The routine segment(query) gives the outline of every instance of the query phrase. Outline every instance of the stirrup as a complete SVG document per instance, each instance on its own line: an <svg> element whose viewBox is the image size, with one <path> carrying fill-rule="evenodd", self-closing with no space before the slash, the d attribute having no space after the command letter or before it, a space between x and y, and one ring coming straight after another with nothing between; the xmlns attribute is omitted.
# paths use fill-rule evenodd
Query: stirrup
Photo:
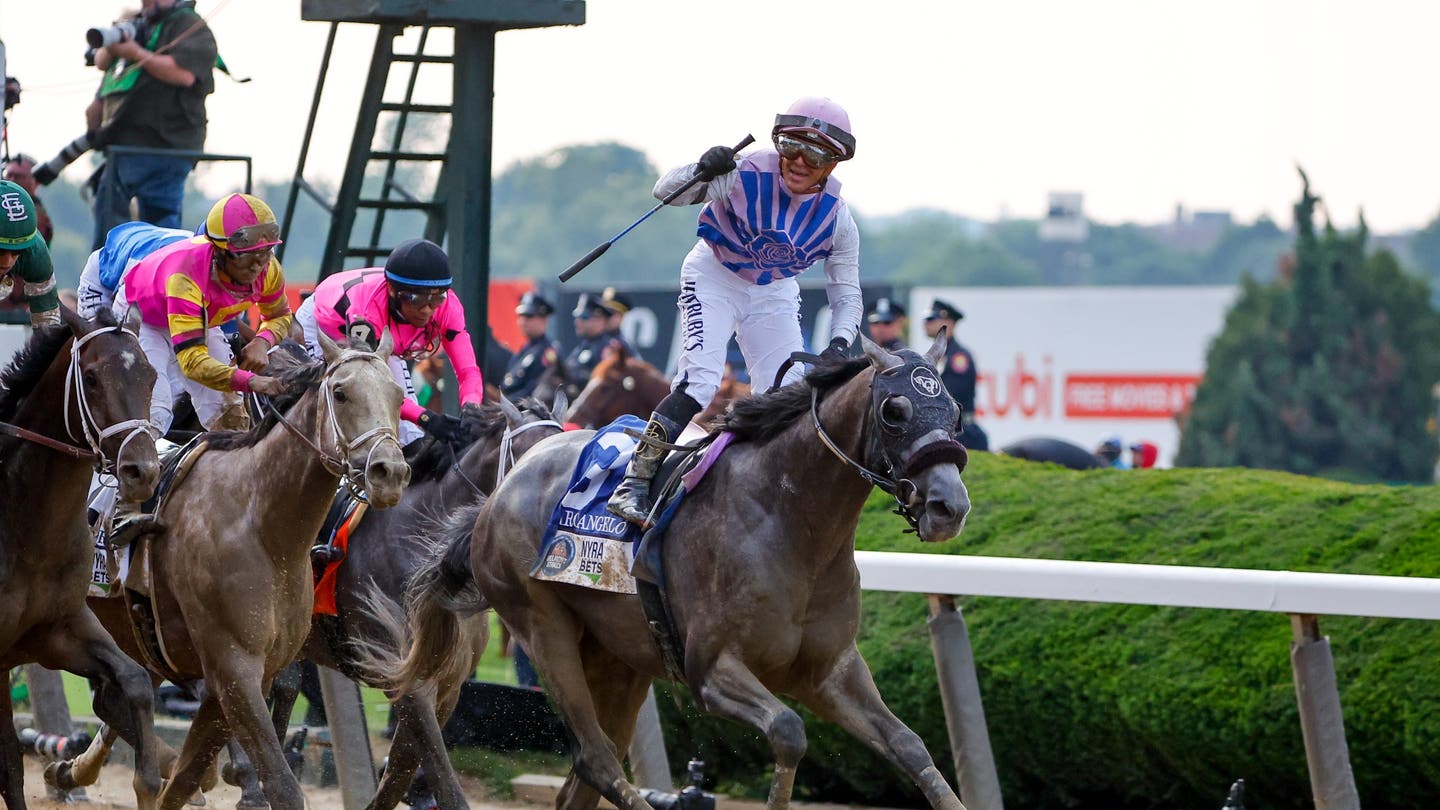
<svg viewBox="0 0 1440 810"><path fill-rule="evenodd" d="M344 550L329 544L319 544L311 547L310 556L313 567L319 569L323 568L331 564L340 562L346 555Z"/></svg>

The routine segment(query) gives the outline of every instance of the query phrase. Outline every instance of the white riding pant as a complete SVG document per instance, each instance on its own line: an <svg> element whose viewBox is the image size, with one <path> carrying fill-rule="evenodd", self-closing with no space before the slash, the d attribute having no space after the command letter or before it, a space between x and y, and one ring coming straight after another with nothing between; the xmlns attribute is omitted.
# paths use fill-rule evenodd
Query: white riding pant
<svg viewBox="0 0 1440 810"><path fill-rule="evenodd" d="M151 400L150 422L159 435L164 435L172 426L174 404L182 394L188 392L193 406L202 426L211 425L227 404L227 397L235 396L205 386L185 376L180 367L169 331L142 322L139 333L139 342L149 361L158 374ZM206 333L206 346L211 356L221 363L233 363L233 355L226 336L219 327L210 327ZM113 312L122 323L129 310L123 281L116 293Z"/></svg>
<svg viewBox="0 0 1440 810"><path fill-rule="evenodd" d="M708 246L701 240L686 257L681 269L681 293L678 303L680 314L681 352L671 390L683 380L688 380L687 394L704 407L712 401L722 380L729 341L734 334L746 362L754 394L771 389L776 373L793 352L805 350L800 321L800 291L794 278L779 280L765 286L750 283L733 274L715 259ZM786 374L784 385L801 379L806 369L797 365Z"/></svg>
<svg viewBox="0 0 1440 810"><path fill-rule="evenodd" d="M318 339L318 328L314 310L315 306L313 295L304 301L295 312L295 320L300 326L304 335L306 351L315 359L323 361L323 354ZM403 390L407 401L417 402L409 365L403 359L392 354L388 362L393 377ZM402 419L399 424L399 436L401 444L405 446L424 435L424 431L413 423Z"/></svg>

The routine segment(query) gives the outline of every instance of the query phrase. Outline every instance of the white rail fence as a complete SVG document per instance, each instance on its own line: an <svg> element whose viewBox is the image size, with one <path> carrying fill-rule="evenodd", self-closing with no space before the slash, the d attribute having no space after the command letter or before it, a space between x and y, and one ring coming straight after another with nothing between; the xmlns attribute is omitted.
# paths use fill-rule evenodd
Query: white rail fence
<svg viewBox="0 0 1440 810"><path fill-rule="evenodd" d="M856 551L862 589L927 594L932 611L928 624L961 798L970 810L1000 810L1003 806L968 635L955 596L983 596L1288 613L1294 637L1290 654L1312 792L1317 810L1359 810L1329 642L1319 631L1318 617L1324 615L1440 620L1440 579L1092 562ZM367 803L374 791L373 766L356 687L337 674L326 671L322 681L346 810L357 810ZM630 756L640 786L672 790L658 714L651 705L642 714Z"/></svg>

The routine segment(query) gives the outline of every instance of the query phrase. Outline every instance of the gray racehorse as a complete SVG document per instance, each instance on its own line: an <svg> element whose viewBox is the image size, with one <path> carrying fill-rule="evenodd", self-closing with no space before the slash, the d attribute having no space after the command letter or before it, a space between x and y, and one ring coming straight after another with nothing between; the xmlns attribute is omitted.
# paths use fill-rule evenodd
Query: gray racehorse
<svg viewBox="0 0 1440 810"><path fill-rule="evenodd" d="M859 623L860 587L853 551L855 529L874 481L892 490L923 541L944 541L960 533L971 504L961 476L966 454L954 438L960 412L935 375L947 341L943 332L926 354L889 352L862 338L865 358L819 365L803 382L736 403L724 424L737 438L677 512L663 545L663 568L683 655L681 677L706 711L756 727L768 737L776 762L768 806L787 808L806 738L801 718L775 695L788 694L875 748L914 781L934 807L964 810L920 739L886 708L854 641ZM392 678L405 689L419 689L452 658L458 615L491 606L533 659L574 736L574 765L557 800L560 809L595 808L601 795L623 810L650 809L626 777L616 753L628 750L637 714L653 679L667 675L636 597L532 579L538 544L556 503L563 496L589 432L579 431L545 440L530 453L484 505L459 517L446 554L419 575L411 590L413 646Z"/></svg>

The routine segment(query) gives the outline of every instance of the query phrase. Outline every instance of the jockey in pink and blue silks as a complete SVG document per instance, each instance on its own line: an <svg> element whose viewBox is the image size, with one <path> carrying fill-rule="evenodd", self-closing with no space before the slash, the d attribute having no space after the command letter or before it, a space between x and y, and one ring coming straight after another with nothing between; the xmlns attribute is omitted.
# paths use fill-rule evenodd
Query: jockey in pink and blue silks
<svg viewBox="0 0 1440 810"><path fill-rule="evenodd" d="M389 331L395 348L389 366L406 395L401 408L401 442L405 445L420 437L422 430L442 439L454 440L459 421L456 417L427 410L417 402L407 362L422 360L443 348L457 376L461 405L480 404L484 395L482 378L460 300L450 289L453 282L445 252L437 245L421 238L400 243L389 256L384 267L344 271L326 277L297 311L296 319L302 328L309 352L319 356L317 329L344 345L353 335L376 346L384 332Z"/></svg>
<svg viewBox="0 0 1440 810"><path fill-rule="evenodd" d="M282 393L283 385L278 379L258 374L267 364L268 350L287 334L292 316L286 299L284 274L272 251L280 242L278 224L269 206L253 195L234 193L218 201L207 215L204 233L161 247L124 273L112 308L121 321L132 306L139 309L142 322L139 339L148 359L158 372L151 407L151 424L162 434L170 428L174 402L187 391L201 423L210 429L230 410L240 408L235 392ZM242 349L238 368L220 326L255 305L263 318L254 338Z"/></svg>
<svg viewBox="0 0 1440 810"><path fill-rule="evenodd" d="M721 381L728 341L734 334L746 361L755 393L768 389L783 362L794 352L805 349L799 321L799 286L794 278L819 261L824 260L827 296L832 312L829 355L845 353L858 332L861 313L858 230L831 172L839 162L854 157L855 143L847 111L830 99L811 97L798 100L774 120L772 148L738 156L728 147L718 146L706 151L697 163L675 168L660 179L653 192L660 200L698 175L706 181L674 201L675 205L707 203L699 216L698 241L682 263L680 299L683 345L671 393L656 408L646 428L646 436L673 443L684 426L712 400ZM608 510L643 527L653 506L649 488L665 452L658 445L643 443L635 451L623 481L609 500ZM784 382L799 380L802 371L794 368Z"/></svg>

